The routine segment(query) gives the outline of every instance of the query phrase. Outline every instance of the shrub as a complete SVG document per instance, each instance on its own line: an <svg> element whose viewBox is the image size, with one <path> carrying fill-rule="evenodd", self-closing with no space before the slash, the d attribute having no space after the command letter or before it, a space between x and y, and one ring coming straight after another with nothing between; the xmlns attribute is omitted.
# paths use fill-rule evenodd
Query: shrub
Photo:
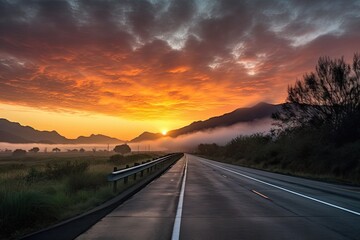
<svg viewBox="0 0 360 240"><path fill-rule="evenodd" d="M53 148L52 151L55 152L60 152L62 150L60 149L56 147L57 148Z"/></svg>
<svg viewBox="0 0 360 240"><path fill-rule="evenodd" d="M201 144L198 146L198 150L200 154L210 156L217 156L221 155L222 151L222 147L214 143L212 144Z"/></svg>
<svg viewBox="0 0 360 240"><path fill-rule="evenodd" d="M115 146L114 151L118 153L123 154L129 153L131 152L131 148L126 144L121 144L123 145L119 145Z"/></svg>
<svg viewBox="0 0 360 240"><path fill-rule="evenodd" d="M237 159L247 158L251 160L252 159L256 158L256 156L259 152L259 150L267 144L271 142L271 138L269 136L260 134L252 134L254 135L246 136L240 136L232 140L225 146L226 152L227 153L225 153L227 157L231 157Z"/></svg>
<svg viewBox="0 0 360 240"><path fill-rule="evenodd" d="M22 149L17 149L13 151L12 155L15 157L25 156L26 155L26 151Z"/></svg>
<svg viewBox="0 0 360 240"><path fill-rule="evenodd" d="M28 151L31 152L36 153L40 151L41 150L37 147L34 147Z"/></svg>

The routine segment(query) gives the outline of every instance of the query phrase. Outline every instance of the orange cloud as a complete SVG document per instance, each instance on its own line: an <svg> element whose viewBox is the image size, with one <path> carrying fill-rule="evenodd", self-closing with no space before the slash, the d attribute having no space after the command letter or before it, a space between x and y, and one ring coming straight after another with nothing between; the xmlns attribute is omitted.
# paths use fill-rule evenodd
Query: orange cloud
<svg viewBox="0 0 360 240"><path fill-rule="evenodd" d="M176 67L172 69L171 69L167 72L174 73L183 73L188 71L189 69L190 71L190 68L186 66L180 66Z"/></svg>
<svg viewBox="0 0 360 240"><path fill-rule="evenodd" d="M277 103L286 100L286 87L308 71L312 71L319 56L328 55L332 57L350 56L357 50L360 39L357 15L360 9L353 1L340 5L319 16L318 11L323 9L324 1L318 1L311 6L298 2L265 1L255 5L240 1L229 4L225 1L215 1L212 5L204 1L183 1L180 5L177 1L152 3L148 1L78 1L76 5L71 1L41 1L36 3L29 1L2 1L0 5L2 20L0 24L0 103L30 107L50 111L85 112L123 118L130 121L159 120L189 122L214 116L236 108L248 106L260 101Z"/></svg>

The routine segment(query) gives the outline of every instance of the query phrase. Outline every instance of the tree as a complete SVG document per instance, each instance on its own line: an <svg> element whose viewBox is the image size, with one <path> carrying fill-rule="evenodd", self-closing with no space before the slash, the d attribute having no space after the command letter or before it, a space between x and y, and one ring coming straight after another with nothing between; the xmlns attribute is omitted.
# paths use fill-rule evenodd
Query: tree
<svg viewBox="0 0 360 240"><path fill-rule="evenodd" d="M114 149L115 152L122 154L130 153L131 152L131 148L126 144L121 144L123 145L116 145Z"/></svg>
<svg viewBox="0 0 360 240"><path fill-rule="evenodd" d="M17 157L21 156L25 156L26 155L26 151L22 149L17 149L13 151L12 155Z"/></svg>
<svg viewBox="0 0 360 240"><path fill-rule="evenodd" d="M352 65L345 63L344 58L336 59L331 59L328 57L321 57L316 67L316 71L304 75L302 81L298 80L294 86L289 86L287 101L282 110L273 115L273 118L280 121L279 125L286 129L293 129L299 127L310 127L319 129L325 126L330 131L339 136L353 139L360 137L360 130L358 122L360 119L360 55L355 53Z"/></svg>
<svg viewBox="0 0 360 240"><path fill-rule="evenodd" d="M53 148L52 151L55 152L60 152L61 150L60 149L56 147L57 148Z"/></svg>
<svg viewBox="0 0 360 240"><path fill-rule="evenodd" d="M41 150L37 147L34 147L28 151L31 152L36 153L40 151Z"/></svg>

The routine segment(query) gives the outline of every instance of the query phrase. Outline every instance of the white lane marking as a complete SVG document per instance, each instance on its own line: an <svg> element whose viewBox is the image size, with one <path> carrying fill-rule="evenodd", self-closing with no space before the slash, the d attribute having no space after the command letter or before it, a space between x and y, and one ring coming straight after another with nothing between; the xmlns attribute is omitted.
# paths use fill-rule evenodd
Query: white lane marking
<svg viewBox="0 0 360 240"><path fill-rule="evenodd" d="M206 162L206 164L208 164L227 171L244 177L250 179L264 184L293 194L313 201L321 203L328 206L342 210L356 215L360 216L360 213L349 209L332 204L315 198L296 192L279 186L269 183L263 181L249 176L245 175L229 169L222 167L216 165L211 163Z"/></svg>
<svg viewBox="0 0 360 240"><path fill-rule="evenodd" d="M270 200L267 196L261 193L254 190L251 190L252 192L266 199Z"/></svg>
<svg viewBox="0 0 360 240"><path fill-rule="evenodd" d="M177 210L177 211L174 224L173 227L172 240L178 240L180 235L180 228L182 216L183 205L185 186L187 174L187 160L185 160L185 166L184 175L181 188Z"/></svg>

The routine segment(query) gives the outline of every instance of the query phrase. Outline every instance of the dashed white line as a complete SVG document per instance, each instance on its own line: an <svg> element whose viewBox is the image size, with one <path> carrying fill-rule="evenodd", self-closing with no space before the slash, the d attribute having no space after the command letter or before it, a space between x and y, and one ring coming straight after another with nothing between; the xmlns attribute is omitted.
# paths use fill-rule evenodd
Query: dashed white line
<svg viewBox="0 0 360 240"><path fill-rule="evenodd" d="M181 190L178 204L177 211L173 228L172 238L170 239L174 240L178 240L180 235L180 230L182 214L183 204L185 188L186 179L187 175L187 160L185 160L185 165L184 174L182 182Z"/></svg>
<svg viewBox="0 0 360 240"><path fill-rule="evenodd" d="M244 177L263 184L285 191L304 198L329 206L335 208L360 216L360 212L358 212L339 206L311 197L294 191L275 185L258 179L254 178L238 172L219 166L216 165L208 162L205 163L213 166L227 171Z"/></svg>
<svg viewBox="0 0 360 240"><path fill-rule="evenodd" d="M270 200L267 196L261 193L254 190L251 190L252 192L266 199Z"/></svg>

